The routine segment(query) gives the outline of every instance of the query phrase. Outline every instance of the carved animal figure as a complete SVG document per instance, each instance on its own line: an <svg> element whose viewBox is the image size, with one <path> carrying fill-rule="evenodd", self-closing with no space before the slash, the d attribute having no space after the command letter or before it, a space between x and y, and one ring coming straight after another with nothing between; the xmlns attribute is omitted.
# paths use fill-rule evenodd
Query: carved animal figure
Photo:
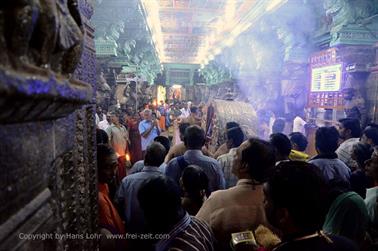
<svg viewBox="0 0 378 251"><path fill-rule="evenodd" d="M376 4L376 0L324 0L324 7L326 10L326 15L332 18L332 30L337 30L343 26L347 26L349 24L356 24L360 23L364 19L368 18L377 13Z"/></svg>

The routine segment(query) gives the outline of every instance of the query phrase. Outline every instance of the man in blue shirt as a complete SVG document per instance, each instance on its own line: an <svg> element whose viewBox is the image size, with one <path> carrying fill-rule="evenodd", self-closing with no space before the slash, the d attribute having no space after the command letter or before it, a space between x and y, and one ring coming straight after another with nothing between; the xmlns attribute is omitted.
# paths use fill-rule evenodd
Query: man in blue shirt
<svg viewBox="0 0 378 251"><path fill-rule="evenodd" d="M214 191L225 188L225 182L224 175L221 168L219 163L214 159L206 156L202 153L201 149L205 142L205 134L203 129L196 125L188 127L185 131L184 142L187 150L183 156L180 156L173 159L168 163L166 169L165 174L171 178L179 184L180 178L185 167L189 165L197 165L202 168L209 180L209 185L207 191L207 195Z"/></svg>
<svg viewBox="0 0 378 251"><path fill-rule="evenodd" d="M318 155L309 160L309 163L314 164L318 169L321 173L324 179L328 182L332 180L345 181L343 182L349 183L351 171L344 162L340 160L335 152L338 147L339 133L335 127L321 127L317 129L315 137L315 144Z"/></svg>
<svg viewBox="0 0 378 251"><path fill-rule="evenodd" d="M159 171L158 167L163 163L166 151L163 145L157 142L153 142L152 144L147 147L146 154L142 171L137 173L126 176L123 180L116 195L116 201L120 209L121 215L125 220L127 227L127 233L142 233L145 231L144 226L144 217L137 198L137 195L141 186L149 179L164 174Z"/></svg>
<svg viewBox="0 0 378 251"><path fill-rule="evenodd" d="M144 157L148 145L149 145L153 142L154 138L158 136L160 134L160 130L156 118L152 119L152 111L146 108L143 112L144 121L143 119L139 124L139 132L141 136L141 147L143 155Z"/></svg>

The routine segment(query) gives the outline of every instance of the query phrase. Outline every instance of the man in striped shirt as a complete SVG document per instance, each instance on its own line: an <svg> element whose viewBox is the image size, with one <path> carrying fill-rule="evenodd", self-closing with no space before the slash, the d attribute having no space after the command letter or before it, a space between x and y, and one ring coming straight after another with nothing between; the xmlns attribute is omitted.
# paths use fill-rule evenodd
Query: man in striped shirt
<svg viewBox="0 0 378 251"><path fill-rule="evenodd" d="M180 190L177 184L172 180L163 176L159 176L148 181L140 190L138 196L139 202L144 214L147 225L152 234L157 237L155 247L155 251L164 251L168 250L185 251L213 251L215 239L210 228L205 222L190 216L181 206Z"/></svg>

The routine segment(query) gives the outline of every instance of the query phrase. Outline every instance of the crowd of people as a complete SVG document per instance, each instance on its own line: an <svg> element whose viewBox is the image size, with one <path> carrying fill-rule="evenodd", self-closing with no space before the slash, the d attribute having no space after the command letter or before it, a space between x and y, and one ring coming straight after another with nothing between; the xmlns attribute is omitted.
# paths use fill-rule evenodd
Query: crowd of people
<svg viewBox="0 0 378 251"><path fill-rule="evenodd" d="M322 127L317 129L315 137L316 155L311 157L306 151L308 140L302 132L293 132L287 135L275 129L267 141L256 137L248 138L239 124L231 120L225 127L226 142L212 153L206 146L206 134L203 128L202 109L187 103L171 105L161 102L159 106L150 106L137 113L127 109L124 121L120 123L119 114L112 112L105 114L98 112L97 149L99 200L99 225L104 237L101 241L101 249L106 250L194 250L270 250L281 251L292 250L378 250L378 125L372 123L362 130L357 119L346 118L339 121L338 126Z"/></svg>

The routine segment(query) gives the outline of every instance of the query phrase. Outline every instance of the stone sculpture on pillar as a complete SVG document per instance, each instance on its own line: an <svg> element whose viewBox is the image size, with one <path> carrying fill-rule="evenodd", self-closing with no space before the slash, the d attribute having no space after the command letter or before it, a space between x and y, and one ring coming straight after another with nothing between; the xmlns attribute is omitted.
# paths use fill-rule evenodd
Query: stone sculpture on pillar
<svg viewBox="0 0 378 251"><path fill-rule="evenodd" d="M366 107L366 91L364 86L366 85L366 80L370 72L364 67L360 68L356 65L351 65L347 67L347 77L345 85L343 90L345 103L344 104L344 109L346 117L353 118L360 120L361 126L364 127L369 120Z"/></svg>
<svg viewBox="0 0 378 251"><path fill-rule="evenodd" d="M78 7L78 0L58 0L57 2L58 4L60 27L58 35L58 51L60 51L61 65L60 64L61 69L55 69L65 75L72 74L80 60L81 55L82 51L83 39L83 26L80 14Z"/></svg>
<svg viewBox="0 0 378 251"><path fill-rule="evenodd" d="M89 99L92 94L91 86L71 78L81 58L83 46L84 29L78 4L79 0L2 0L0 4L0 81L8 84L0 86L0 91L8 94L12 93L22 98L23 102L29 100L26 96L30 96L31 107L39 107L34 103L47 99L51 102L61 98L65 100L82 100ZM44 113L38 112L34 113L25 106L25 110L17 109L10 119L17 120L22 117L26 120L32 120L34 116L44 117ZM55 109L56 113L47 115L55 117L65 116L69 112L76 108L69 109L61 107L60 109ZM0 101L0 110L10 110L5 105L6 95ZM0 113L0 121L5 120L7 116ZM20 87L20 83L25 83L24 87ZM44 103L44 107L48 106Z"/></svg>
<svg viewBox="0 0 378 251"><path fill-rule="evenodd" d="M5 187L0 194L0 241L0 250L98 250L98 239L70 238L72 236L83 236L88 233L96 233L98 216L97 203L97 177L94 97L92 91L96 86L95 66L94 29L90 22L93 11L91 0L0 0L0 134L1 184ZM30 236L52 236L45 239L35 240L20 237L20 233ZM56 238L57 235L64 236L68 238ZM83 46L84 35L87 43Z"/></svg>
<svg viewBox="0 0 378 251"><path fill-rule="evenodd" d="M29 68L29 59L28 55L30 47L30 43L33 32L36 26L36 20L40 13L40 6L38 0L6 0L0 2L0 15L2 26L0 30L2 32L0 35L1 39L2 54L5 54L9 61L4 61L0 62L4 66L11 67L10 62L14 68Z"/></svg>
<svg viewBox="0 0 378 251"><path fill-rule="evenodd" d="M331 20L330 25L330 33L331 37L330 46L338 48L338 55L346 67L346 82L344 86L345 102L345 112L348 117L354 117L360 119L363 127L373 116L367 114L367 110L364 105L373 103L366 98L370 95L366 94L367 82L370 72L369 67L374 61L374 50L373 45L376 43L378 34L378 0L325 0L324 6L327 17Z"/></svg>
<svg viewBox="0 0 378 251"><path fill-rule="evenodd" d="M2 53L4 59L0 63L3 67L12 68L19 70L25 70L31 73L43 74L43 68L51 68L55 73L62 74L67 76L73 73L80 59L82 50L83 34L81 18L78 6L78 0L6 0L0 4L0 23L2 23L0 30L0 38Z"/></svg>
<svg viewBox="0 0 378 251"><path fill-rule="evenodd" d="M356 93L356 90L353 88L348 88L343 90L345 103L344 106L344 110L347 118L353 118L357 119L362 123L360 124L365 125L366 119L366 113L365 102L363 98L362 98L360 94Z"/></svg>
<svg viewBox="0 0 378 251"><path fill-rule="evenodd" d="M306 101L306 86L307 64L309 54L311 50L307 38L307 34L299 30L296 30L286 25L282 25L277 28L277 34L283 45L284 49L284 57L281 86L282 89L281 94L283 97L285 105L285 114L289 114L293 116L303 111Z"/></svg>
<svg viewBox="0 0 378 251"><path fill-rule="evenodd" d="M97 82L98 82L96 94L96 98L97 104L100 104L106 107L108 100L109 102L111 92L111 88L108 84L104 76L104 74L105 73L101 72L98 78Z"/></svg>
<svg viewBox="0 0 378 251"><path fill-rule="evenodd" d="M327 16L331 22L331 26L330 30L331 36L331 40L330 45L332 46L342 44L360 44L362 45L373 44L376 40L378 30L377 26L378 22L378 7L377 9L378 1L376 0L360 0L356 1L346 0L324 0L324 8Z"/></svg>
<svg viewBox="0 0 378 251"><path fill-rule="evenodd" d="M377 1L375 0L360 0L356 1L344 0L324 0L324 7L326 11L326 15L331 18L332 22L332 27L331 31L336 31L340 29L344 26L347 26L351 24L358 24L358 23L362 24L366 18L372 17L376 11L376 7Z"/></svg>

